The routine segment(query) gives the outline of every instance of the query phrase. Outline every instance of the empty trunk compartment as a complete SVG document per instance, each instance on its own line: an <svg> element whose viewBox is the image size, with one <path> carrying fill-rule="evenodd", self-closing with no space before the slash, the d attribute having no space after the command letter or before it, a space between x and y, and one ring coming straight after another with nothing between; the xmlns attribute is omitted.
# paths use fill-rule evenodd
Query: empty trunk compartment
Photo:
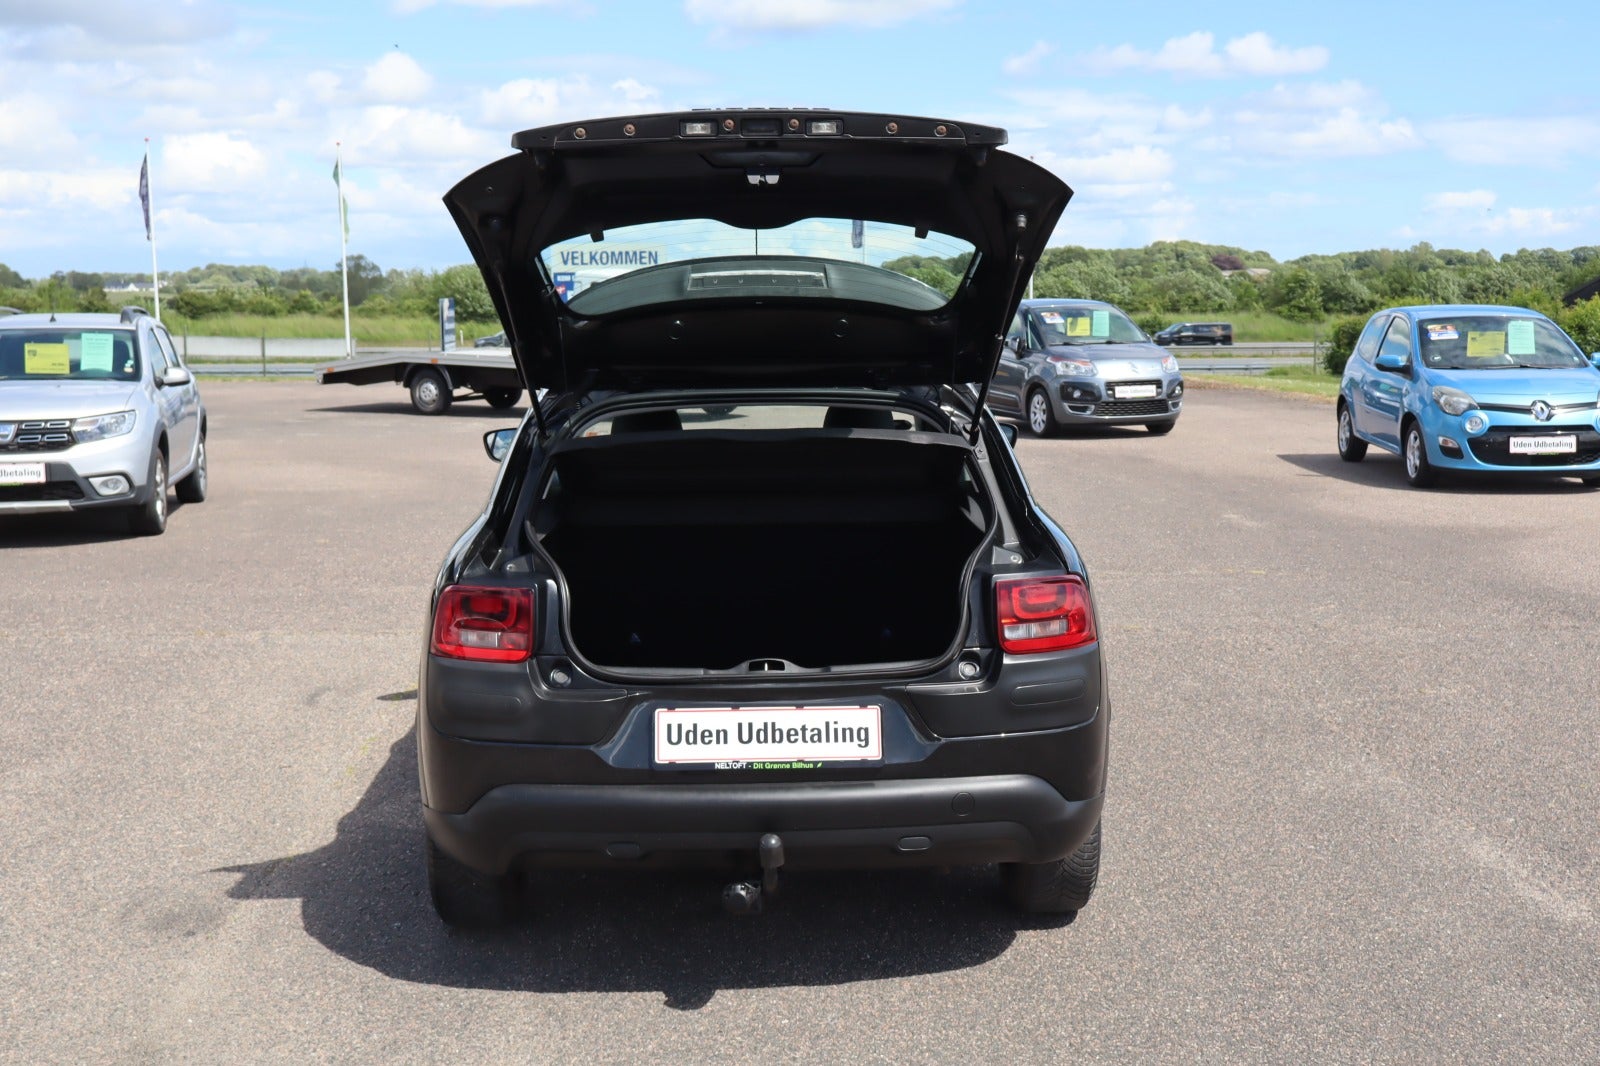
<svg viewBox="0 0 1600 1066"><path fill-rule="evenodd" d="M724 670L763 660L814 668L926 660L942 655L960 634L966 596L962 576L990 526L991 505L969 471L967 446L942 434L884 431L814 430L657 433L566 441L551 458L555 475L532 515L541 543L566 579L571 639L578 654L594 663L621 668Z"/></svg>

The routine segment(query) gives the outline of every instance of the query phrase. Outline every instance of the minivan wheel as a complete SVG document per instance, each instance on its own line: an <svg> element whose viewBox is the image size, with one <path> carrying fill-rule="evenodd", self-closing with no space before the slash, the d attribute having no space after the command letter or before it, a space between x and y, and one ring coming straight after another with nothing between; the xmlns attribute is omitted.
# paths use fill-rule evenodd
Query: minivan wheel
<svg viewBox="0 0 1600 1066"><path fill-rule="evenodd" d="M1059 427L1048 397L1042 390L1036 389L1029 393L1027 408L1027 419L1030 430L1037 436L1046 437L1053 435L1058 431Z"/></svg>
<svg viewBox="0 0 1600 1066"><path fill-rule="evenodd" d="M1428 458L1422 430L1419 422L1411 422L1405 432L1403 455L1407 481L1414 487L1423 488L1433 485L1437 479L1437 475Z"/></svg>
<svg viewBox="0 0 1600 1066"><path fill-rule="evenodd" d="M513 882L509 877L482 874L455 860L441 851L431 837L425 837L426 865L430 894L435 911L444 924L459 928L485 928L506 924L512 916L514 904Z"/></svg>
<svg viewBox="0 0 1600 1066"><path fill-rule="evenodd" d="M1074 852L1059 860L1036 864L1021 863L1001 864L1002 884L1008 903L1016 909L1027 914L1071 914L1087 905L1096 886L1100 862L1102 827L1098 821L1091 835Z"/></svg>
<svg viewBox="0 0 1600 1066"><path fill-rule="evenodd" d="M1146 423L1146 428L1149 433L1153 435L1164 435L1170 433L1175 427L1176 423L1176 419L1170 419L1157 422Z"/></svg>
<svg viewBox="0 0 1600 1066"><path fill-rule="evenodd" d="M196 464L193 470L174 487L179 500L187 504L200 503L206 499L208 486L206 443L202 435L197 444Z"/></svg>
<svg viewBox="0 0 1600 1066"><path fill-rule="evenodd" d="M1338 405L1337 420L1337 447L1341 459L1348 462L1360 462L1365 457L1368 446L1367 442L1354 434L1352 420L1348 406L1342 402Z"/></svg>
<svg viewBox="0 0 1600 1066"><path fill-rule="evenodd" d="M128 522L131 532L140 535L161 535L167 526L168 500L167 468L165 455L158 449L153 456L149 481L151 492L150 497L145 503L134 506L128 513Z"/></svg>

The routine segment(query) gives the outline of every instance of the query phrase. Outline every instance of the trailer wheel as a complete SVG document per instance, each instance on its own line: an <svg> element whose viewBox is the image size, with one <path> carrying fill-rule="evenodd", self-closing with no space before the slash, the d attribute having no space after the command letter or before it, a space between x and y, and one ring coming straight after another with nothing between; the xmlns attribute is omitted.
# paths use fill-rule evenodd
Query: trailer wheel
<svg viewBox="0 0 1600 1066"><path fill-rule="evenodd" d="M416 372L410 383L410 394L414 408L420 413L426 415L438 415L448 410L452 401L452 395L445 378L437 369L426 367Z"/></svg>
<svg viewBox="0 0 1600 1066"><path fill-rule="evenodd" d="M522 390L508 387L504 388L485 388L482 393L486 401L493 409L508 409L516 405L522 397Z"/></svg>

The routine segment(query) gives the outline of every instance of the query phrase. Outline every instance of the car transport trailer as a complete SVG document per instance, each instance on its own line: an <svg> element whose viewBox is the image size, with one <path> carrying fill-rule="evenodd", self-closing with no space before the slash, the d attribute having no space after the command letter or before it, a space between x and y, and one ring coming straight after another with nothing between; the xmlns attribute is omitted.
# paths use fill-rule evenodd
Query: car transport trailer
<svg viewBox="0 0 1600 1066"><path fill-rule="evenodd" d="M434 415L446 413L454 399L482 397L492 408L508 409L516 405L523 397L523 384L508 347L444 351L395 349L338 361L321 367L316 373L321 384L343 383L361 385L389 382L401 384L409 390L412 404L420 414Z"/></svg>

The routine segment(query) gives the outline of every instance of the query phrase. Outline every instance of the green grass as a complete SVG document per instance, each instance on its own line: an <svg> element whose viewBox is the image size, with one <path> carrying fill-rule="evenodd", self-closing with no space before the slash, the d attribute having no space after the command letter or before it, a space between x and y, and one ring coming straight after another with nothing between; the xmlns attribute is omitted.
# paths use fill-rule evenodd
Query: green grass
<svg viewBox="0 0 1600 1066"><path fill-rule="evenodd" d="M1339 394L1340 380L1315 367L1279 367L1257 375L1193 374L1184 378L1187 387L1226 387L1290 393L1334 400Z"/></svg>
<svg viewBox="0 0 1600 1066"><path fill-rule="evenodd" d="M162 320L173 334L250 338L289 339L295 338L336 339L344 337L343 317L314 314L289 314L278 316L235 314L212 316L191 320L166 312ZM431 316L363 316L357 308L352 314L351 332L357 346L437 346L438 320ZM478 337L500 331L499 323L457 321L465 344Z"/></svg>

